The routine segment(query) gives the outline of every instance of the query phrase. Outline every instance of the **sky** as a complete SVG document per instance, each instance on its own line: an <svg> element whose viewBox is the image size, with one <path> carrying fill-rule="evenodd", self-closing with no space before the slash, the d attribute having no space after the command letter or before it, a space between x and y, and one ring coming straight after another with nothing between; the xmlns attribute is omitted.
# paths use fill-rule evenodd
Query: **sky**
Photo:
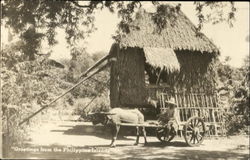
<svg viewBox="0 0 250 160"><path fill-rule="evenodd" d="M229 27L228 23L223 23L214 25L210 24L205 24L202 30L203 33L214 42L216 46L220 49L221 53L220 59L223 60L227 56L231 57L230 65L235 67L239 67L242 65L244 57L249 54L249 2L235 2L237 10L236 15L236 20L233 27ZM87 51L90 53L101 51L109 52L111 46L114 41L112 38L112 36L116 31L119 20L116 14L113 14L106 10L96 12L96 18L95 25L97 29L87 40L87 45L86 43ZM69 48L65 47L67 46L66 41L64 37L65 36L62 30L58 30L57 40L58 38L60 43L52 48L53 50L51 57L53 59L70 58ZM181 9L191 21L195 24L197 24L197 17L195 14L195 10L192 4L194 2L181 2ZM144 8L148 11L154 11L154 9L149 3L145 3Z"/></svg>

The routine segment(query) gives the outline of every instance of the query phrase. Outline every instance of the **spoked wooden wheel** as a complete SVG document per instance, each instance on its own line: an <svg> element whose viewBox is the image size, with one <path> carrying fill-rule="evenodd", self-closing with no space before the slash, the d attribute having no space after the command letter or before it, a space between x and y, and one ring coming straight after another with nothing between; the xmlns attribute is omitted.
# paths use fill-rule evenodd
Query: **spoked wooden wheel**
<svg viewBox="0 0 250 160"><path fill-rule="evenodd" d="M205 134L205 125L202 119L198 117L191 117L187 122L184 127L184 136L186 143L190 146L197 146L201 144L203 142Z"/></svg>
<svg viewBox="0 0 250 160"><path fill-rule="evenodd" d="M176 134L174 129L169 129L165 127L160 127L156 129L156 137L162 142L169 142L174 138Z"/></svg>

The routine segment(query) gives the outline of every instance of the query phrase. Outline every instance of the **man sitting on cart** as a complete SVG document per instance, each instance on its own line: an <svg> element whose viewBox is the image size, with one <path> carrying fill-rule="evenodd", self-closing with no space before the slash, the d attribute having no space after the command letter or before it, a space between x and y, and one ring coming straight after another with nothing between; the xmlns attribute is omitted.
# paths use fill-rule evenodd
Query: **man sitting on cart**
<svg viewBox="0 0 250 160"><path fill-rule="evenodd" d="M176 107L177 107L176 102L175 104L175 100L172 96L170 99L165 101L165 106L166 104L167 108L164 113L160 114L159 119L160 124L166 127L171 134L175 134L176 135L179 128L178 111Z"/></svg>

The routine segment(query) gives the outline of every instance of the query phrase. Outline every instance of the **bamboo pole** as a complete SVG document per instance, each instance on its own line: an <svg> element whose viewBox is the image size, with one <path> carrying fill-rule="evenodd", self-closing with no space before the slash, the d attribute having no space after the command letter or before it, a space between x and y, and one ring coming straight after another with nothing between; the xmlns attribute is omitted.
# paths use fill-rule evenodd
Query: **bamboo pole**
<svg viewBox="0 0 250 160"><path fill-rule="evenodd" d="M191 107L194 107L193 96L192 87L190 90L190 97Z"/></svg>
<svg viewBox="0 0 250 160"><path fill-rule="evenodd" d="M88 68L85 72L80 75L80 78L87 76L88 73L92 71L92 70L98 66L107 59L108 59L110 55L107 55L105 56L95 63L92 67Z"/></svg>
<svg viewBox="0 0 250 160"><path fill-rule="evenodd" d="M211 105L210 100L210 95L209 94L207 95L206 96L207 107L209 107L210 109Z"/></svg>
<svg viewBox="0 0 250 160"><path fill-rule="evenodd" d="M215 135L217 136L218 135L217 124L215 117L214 109L212 109L212 121L214 122L215 130Z"/></svg>
<svg viewBox="0 0 250 160"><path fill-rule="evenodd" d="M213 95L209 96L211 97L211 107L215 108L214 103L214 96Z"/></svg>
<svg viewBox="0 0 250 160"><path fill-rule="evenodd" d="M178 94L179 105L180 105L182 109L183 107L182 98L180 93L178 91L177 95Z"/></svg>
<svg viewBox="0 0 250 160"><path fill-rule="evenodd" d="M201 107L200 100L200 98L198 94L196 94L196 100L198 107Z"/></svg>
<svg viewBox="0 0 250 160"><path fill-rule="evenodd" d="M204 94L201 94L201 99L202 105L203 107L207 107L205 103Z"/></svg>
<svg viewBox="0 0 250 160"><path fill-rule="evenodd" d="M187 113L188 115L187 110L186 101L185 97L185 93L184 92L180 93L182 94L182 101L184 110L185 120L186 122L187 120Z"/></svg>
<svg viewBox="0 0 250 160"><path fill-rule="evenodd" d="M186 104L186 99L184 91L183 93L183 107L187 108L185 107L187 107Z"/></svg>
<svg viewBox="0 0 250 160"><path fill-rule="evenodd" d="M194 94L195 103L198 108L199 106L197 94Z"/></svg>
<svg viewBox="0 0 250 160"><path fill-rule="evenodd" d="M218 99L216 94L214 94L214 100L215 106L217 109L218 105Z"/></svg>
<svg viewBox="0 0 250 160"><path fill-rule="evenodd" d="M186 121L187 121L186 116L186 109L184 107L182 111L183 111L183 120Z"/></svg>
<svg viewBox="0 0 250 160"><path fill-rule="evenodd" d="M190 93L187 93L188 105L188 107L192 107L191 102Z"/></svg>
<svg viewBox="0 0 250 160"><path fill-rule="evenodd" d="M188 118L188 112L189 114L188 109L186 105L186 100L184 92L183 95L183 105L185 112L185 119L187 122Z"/></svg>
<svg viewBox="0 0 250 160"><path fill-rule="evenodd" d="M160 71L160 73L158 75L156 83L158 86L160 79L160 77L162 73L164 68L163 67Z"/></svg>
<svg viewBox="0 0 250 160"><path fill-rule="evenodd" d="M189 94L187 93L185 94L186 102L186 107L190 108L189 107L190 102L189 99Z"/></svg>
<svg viewBox="0 0 250 160"><path fill-rule="evenodd" d="M205 94L205 98L207 107L210 107L209 98L209 94Z"/></svg>
<svg viewBox="0 0 250 160"><path fill-rule="evenodd" d="M208 99L209 99L209 96L205 95L205 98L207 107L210 107Z"/></svg>
<svg viewBox="0 0 250 160"><path fill-rule="evenodd" d="M193 107L192 97L191 92L187 95L189 95L189 103L190 107Z"/></svg>
<svg viewBox="0 0 250 160"><path fill-rule="evenodd" d="M192 91L190 94L192 103L192 107L195 107L194 96Z"/></svg>
<svg viewBox="0 0 250 160"><path fill-rule="evenodd" d="M161 98L163 106L164 112L166 110L165 99L164 94L161 94Z"/></svg>
<svg viewBox="0 0 250 160"><path fill-rule="evenodd" d="M174 93L176 101L177 107L178 109L179 107L178 97L177 94L176 89L174 89Z"/></svg>
<svg viewBox="0 0 250 160"><path fill-rule="evenodd" d="M182 105L180 105L181 101L180 103L180 97L178 91L176 93L177 104L180 111L180 115L179 113L180 117L180 120L183 121L184 121L184 116L183 112Z"/></svg>
<svg viewBox="0 0 250 160"><path fill-rule="evenodd" d="M195 92L194 91L193 97L194 95L194 101L195 107L199 107L199 105L197 101L198 101L197 98L197 96Z"/></svg>

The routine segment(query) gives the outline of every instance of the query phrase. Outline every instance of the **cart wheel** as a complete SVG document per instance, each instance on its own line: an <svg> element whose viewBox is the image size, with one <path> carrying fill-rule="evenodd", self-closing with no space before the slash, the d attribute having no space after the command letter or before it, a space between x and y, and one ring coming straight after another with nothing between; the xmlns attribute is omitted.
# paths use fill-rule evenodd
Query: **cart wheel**
<svg viewBox="0 0 250 160"><path fill-rule="evenodd" d="M162 142L169 142L175 137L176 133L174 129L170 129L170 132L168 128L164 127L160 127L156 129L156 137Z"/></svg>
<svg viewBox="0 0 250 160"><path fill-rule="evenodd" d="M186 143L190 146L197 146L201 144L203 142L205 134L205 125L202 119L198 117L191 117L187 122L184 127L184 136Z"/></svg>

